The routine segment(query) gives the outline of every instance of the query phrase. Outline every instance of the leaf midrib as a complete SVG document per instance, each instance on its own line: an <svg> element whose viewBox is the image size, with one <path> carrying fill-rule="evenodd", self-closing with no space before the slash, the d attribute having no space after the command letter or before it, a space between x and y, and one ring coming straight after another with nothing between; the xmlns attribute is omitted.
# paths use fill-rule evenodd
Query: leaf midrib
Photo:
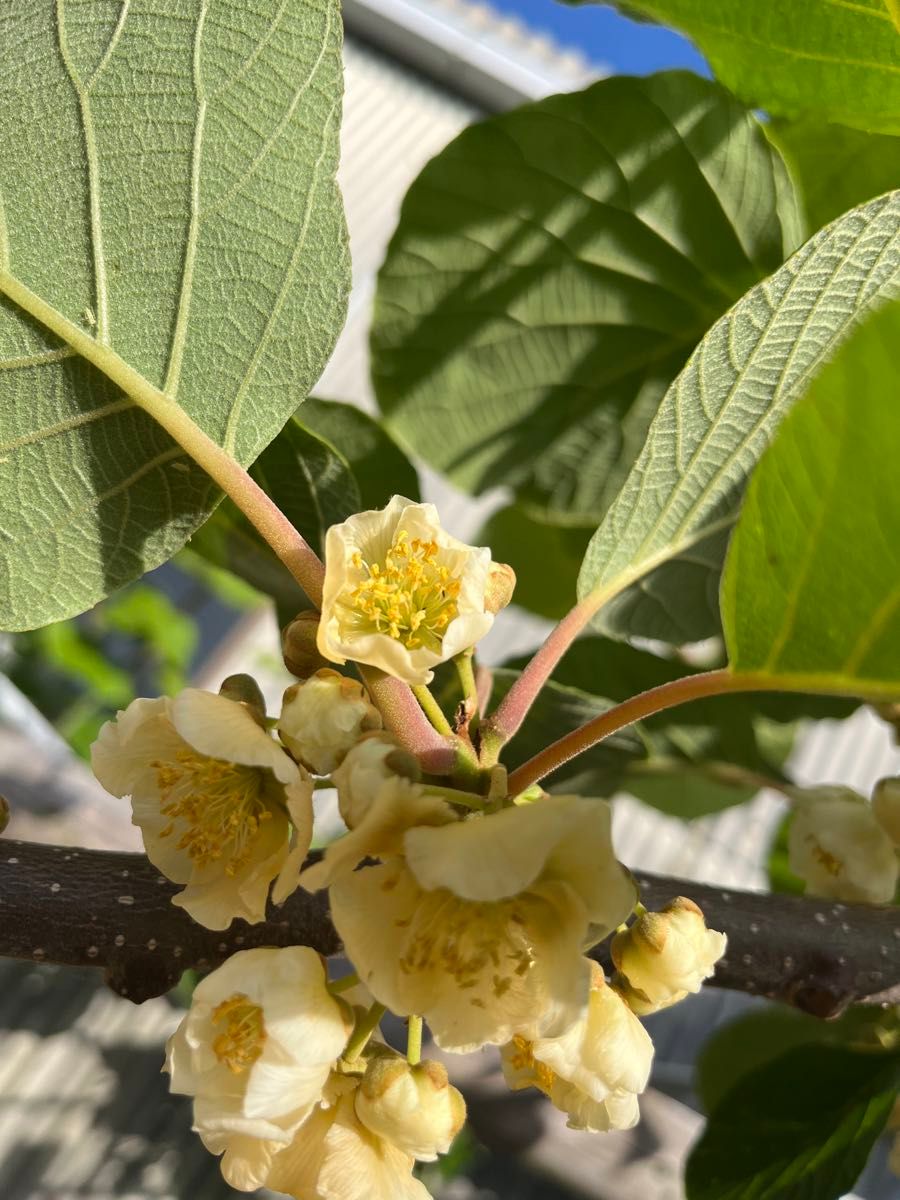
<svg viewBox="0 0 900 1200"><path fill-rule="evenodd" d="M674 539L659 554L642 557L664 530L664 523L684 486L684 480L718 428L743 378L757 358L766 339L765 335L756 342L685 469L681 471L678 485L670 494L660 513L635 553L630 578L612 576L616 586L603 589L603 605L648 573L679 555L681 547L687 548L715 532L711 525L698 532L701 536L682 542L677 541L743 449L759 432L771 415L772 405L765 408L754 426L716 471L674 533ZM795 271L783 295L774 306L765 290L766 281L758 285L772 310L765 324L767 334L794 291L802 275L807 259L799 271ZM645 471L641 478L640 487L619 542L624 542L640 510L643 493L649 472ZM858 235L828 274L829 283L843 269L858 244ZM823 355L819 355L799 378L791 391L795 395L820 367ZM892 243L889 238L860 282L857 294L865 287ZM802 325L803 330L807 329L822 303L828 287L823 286ZM798 337L785 360L779 375L779 384L783 381L799 341ZM689 369L696 359L700 361L708 348L705 338L685 368ZM732 336L734 324L730 313L721 319L729 322L727 335ZM834 332L826 345L829 349L844 332ZM673 386L679 392L684 371ZM675 407L676 423L680 432L679 408ZM697 362L698 380L702 373L701 364ZM734 523L736 513L727 520ZM597 584L604 582L602 574Z"/></svg>

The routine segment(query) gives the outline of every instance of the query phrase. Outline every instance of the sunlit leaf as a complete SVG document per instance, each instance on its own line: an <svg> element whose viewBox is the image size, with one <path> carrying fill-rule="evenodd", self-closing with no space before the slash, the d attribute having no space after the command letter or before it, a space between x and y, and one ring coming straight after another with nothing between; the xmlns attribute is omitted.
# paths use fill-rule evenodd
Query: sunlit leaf
<svg viewBox="0 0 900 1200"><path fill-rule="evenodd" d="M795 116L808 114L868 130L898 133L900 129L900 38L898 34L896 0L628 0L627 8L647 14L688 34L709 60L717 77L746 102L778 115Z"/></svg>
<svg viewBox="0 0 900 1200"><path fill-rule="evenodd" d="M348 282L345 224L335 182L342 83L340 13L336 0L258 0L226 5L197 0L121 3L105 0L42 1L4 7L0 75L0 621L6 629L35 626L78 612L176 552L219 499L217 490L166 433L91 363L110 348L244 464L254 460L304 398L326 362L343 318ZM59 315L89 338L79 354L46 327ZM21 283L37 295L42 314L35 320L5 296Z"/></svg>
<svg viewBox="0 0 900 1200"><path fill-rule="evenodd" d="M801 238L796 203L782 162L755 118L716 85L687 73L669 72L645 79L609 78L579 92L551 97L472 125L426 166L408 193L379 279L372 336L373 378L380 406L397 437L462 487L477 493L504 482L536 506L599 520L638 452L665 389L708 327L753 284L778 266Z"/></svg>
<svg viewBox="0 0 900 1200"><path fill-rule="evenodd" d="M730 665L733 673L770 677L776 686L889 698L900 696L900 369L896 355L900 339L900 305L894 303L872 317L839 352L788 416L755 472L731 544L722 585L722 608Z"/></svg>
<svg viewBox="0 0 900 1200"><path fill-rule="evenodd" d="M598 628L616 636L645 635L678 644L705 637L720 630L718 589L727 544L749 476L785 413L862 317L886 297L900 295L900 193L895 192L850 212L819 233L770 278L754 288L711 329L669 391L649 431L647 442L615 502L589 545L579 580L579 594L599 607Z"/></svg>

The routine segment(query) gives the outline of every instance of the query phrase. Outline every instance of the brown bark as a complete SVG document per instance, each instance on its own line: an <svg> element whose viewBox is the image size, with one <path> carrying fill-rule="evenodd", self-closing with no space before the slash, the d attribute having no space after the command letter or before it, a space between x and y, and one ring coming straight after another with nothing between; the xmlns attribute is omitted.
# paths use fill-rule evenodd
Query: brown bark
<svg viewBox="0 0 900 1200"><path fill-rule="evenodd" d="M327 897L298 891L280 908L270 908L267 921L253 926L237 920L224 932L206 930L170 901L178 887L160 875L143 855L80 849L4 840L0 842L0 955L103 969L112 989L136 1002L165 993L188 967L211 968L239 949L296 944L310 945L325 956L339 952L341 946L328 914ZM835 1016L852 1003L900 1003L900 908L841 904L814 898L741 892L637 872L646 907L658 908L677 895L686 895L702 907L710 927L728 933L729 947L712 984L774 998L821 1017ZM608 966L607 945L599 946L593 956Z"/></svg>

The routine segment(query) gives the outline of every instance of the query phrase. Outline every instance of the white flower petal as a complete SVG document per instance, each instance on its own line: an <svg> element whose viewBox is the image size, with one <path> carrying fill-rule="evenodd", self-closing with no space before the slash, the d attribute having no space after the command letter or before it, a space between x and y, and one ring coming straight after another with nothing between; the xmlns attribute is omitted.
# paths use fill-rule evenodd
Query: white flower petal
<svg viewBox="0 0 900 1200"><path fill-rule="evenodd" d="M116 719L105 723L91 749L91 760L93 772L100 783L110 794L121 797L131 794L136 777L146 769L149 759L156 757L167 757L170 750L179 748L183 743L169 721L170 702L166 696L154 699L138 698L118 714Z"/></svg>
<svg viewBox="0 0 900 1200"><path fill-rule="evenodd" d="M425 889L445 887L466 899L491 901L513 896L531 886L539 877L564 879L583 899L598 941L630 914L637 899L636 886L614 857L611 840L609 807L604 801L566 796L550 796L529 805L508 808L488 816L475 816L460 823L436 829L414 828L405 835L404 846L408 866Z"/></svg>
<svg viewBox="0 0 900 1200"><path fill-rule="evenodd" d="M533 1036L560 1031L582 1014L587 998L589 968L579 952L585 924L584 906L567 885L555 882L539 885L531 892L493 904L465 902L444 889L424 893L399 860L341 877L331 888L332 917L353 963L375 997L399 1015L424 1014L437 1043L447 1050L464 1051L486 1043L501 1043L522 1030Z"/></svg>

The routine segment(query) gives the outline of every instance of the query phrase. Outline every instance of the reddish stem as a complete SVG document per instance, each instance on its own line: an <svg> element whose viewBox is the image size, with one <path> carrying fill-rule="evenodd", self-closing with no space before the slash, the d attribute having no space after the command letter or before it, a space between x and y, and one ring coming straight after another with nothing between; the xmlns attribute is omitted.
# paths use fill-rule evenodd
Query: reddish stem
<svg viewBox="0 0 900 1200"><path fill-rule="evenodd" d="M501 749L517 732L541 689L550 677L557 664L596 612L596 603L584 601L574 607L557 625L511 687L491 717L481 725L482 765L492 766L497 760Z"/></svg>
<svg viewBox="0 0 900 1200"><path fill-rule="evenodd" d="M709 696L738 692L781 690L771 678L748 675L735 676L726 668L670 681L641 693L609 709L579 728L563 736L514 771L509 777L509 793L516 796L570 760L621 729L639 720L678 705Z"/></svg>
<svg viewBox="0 0 900 1200"><path fill-rule="evenodd" d="M395 735L402 746L416 756L427 773L441 775L451 774L457 766L458 753L451 740L438 733L427 718L411 689L401 681L373 667L357 664L374 703L381 713L387 729Z"/></svg>

